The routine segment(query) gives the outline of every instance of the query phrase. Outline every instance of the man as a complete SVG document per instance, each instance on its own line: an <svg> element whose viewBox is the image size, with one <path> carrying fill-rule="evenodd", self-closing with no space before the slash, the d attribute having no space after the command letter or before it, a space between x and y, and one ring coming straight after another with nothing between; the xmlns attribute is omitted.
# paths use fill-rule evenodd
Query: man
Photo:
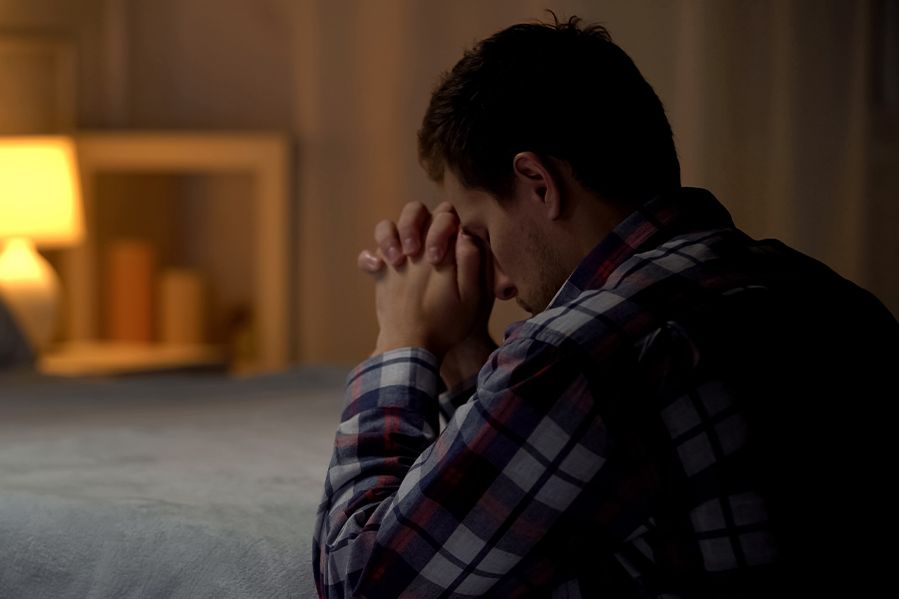
<svg viewBox="0 0 899 599"><path fill-rule="evenodd" d="M899 324L876 299L823 266L775 241L756 241L737 230L723 206L705 190L681 188L677 155L662 104L628 57L599 26L583 27L574 19L566 23L517 25L493 35L465 55L434 91L419 134L420 159L432 178L442 184L447 200L431 214L422 204L407 205L397 222L383 221L374 231L378 249L360 254L360 267L374 276L380 331L373 356L350 373L344 411L315 532L314 567L318 592L325 597L737 597L810 595L820 589L864 593L882 569L875 540L885 525L888 462L879 405L897 396L888 370L895 367ZM534 317L510 328L500 348L485 333L493 297L518 300ZM448 422L440 432L439 410Z"/></svg>

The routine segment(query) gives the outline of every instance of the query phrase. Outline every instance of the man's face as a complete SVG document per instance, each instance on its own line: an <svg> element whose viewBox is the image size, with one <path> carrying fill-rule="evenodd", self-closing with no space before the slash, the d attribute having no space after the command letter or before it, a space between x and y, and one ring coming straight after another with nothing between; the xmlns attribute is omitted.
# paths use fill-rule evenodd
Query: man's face
<svg viewBox="0 0 899 599"><path fill-rule="evenodd" d="M501 300L514 299L526 311L534 315L545 309L569 274L559 267L560 262L546 234L547 223L543 221L538 210L530 206L526 199L516 197L500 199L484 191L466 188L448 168L444 174L444 187L446 198L455 208L465 232L481 240L485 248L492 253L494 295Z"/></svg>

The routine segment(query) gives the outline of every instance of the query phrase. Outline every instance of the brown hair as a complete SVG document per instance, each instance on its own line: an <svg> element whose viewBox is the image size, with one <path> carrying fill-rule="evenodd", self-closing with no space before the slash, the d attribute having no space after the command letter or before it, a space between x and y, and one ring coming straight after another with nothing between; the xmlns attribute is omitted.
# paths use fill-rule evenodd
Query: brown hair
<svg viewBox="0 0 899 599"><path fill-rule="evenodd" d="M441 182L445 168L450 168L467 187L483 189L499 197L509 192L512 181L512 157L523 150L569 162L577 181L601 196L621 201L641 201L680 185L680 169L670 125L660 100L628 55L612 42L608 31L598 24L583 26L576 16L562 23L553 15L555 23L518 24L501 31L477 44L444 76L433 93L418 134L419 159L431 178Z"/></svg>

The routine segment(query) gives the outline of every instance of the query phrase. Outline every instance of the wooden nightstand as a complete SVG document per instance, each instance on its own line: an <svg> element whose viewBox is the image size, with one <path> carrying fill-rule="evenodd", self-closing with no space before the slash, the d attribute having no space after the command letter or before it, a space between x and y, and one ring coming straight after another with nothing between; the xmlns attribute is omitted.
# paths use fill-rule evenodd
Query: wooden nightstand
<svg viewBox="0 0 899 599"><path fill-rule="evenodd" d="M117 348L93 341L106 335L101 316L105 312L103 290L104 243L120 238L147 239L161 248L163 268L192 268L209 277L211 287L247 289L249 297L230 300L212 324L219 329L208 337L216 342L230 343L223 324L235 307L245 304L251 315L254 341L249 370L263 372L282 370L289 364L291 320L289 293L292 274L289 266L290 142L283 133L159 131L80 132L76 135L86 227L85 243L61 253L59 270L66 296L63 338L69 344L45 358L46 370L57 371L158 369L169 364L191 366L210 362L210 348L172 349L156 346ZM208 252L195 248L186 252L187 241L201 229L208 238L216 238L212 232L228 211L218 210L219 220L198 216L204 201L210 205L224 198L248 207L245 221L238 224L243 235L238 241L240 256L247 256L247 272L219 264L211 270ZM131 204L163 223L161 239L115 229L115 219L107 218L110 206L127 213L129 200L127 179L133 177L138 186L153 180L159 185L158 197L151 184L142 204ZM197 185L201 181L220 181L238 191L220 196ZM177 210L193 204L192 219ZM148 208L158 199L157 210Z"/></svg>
<svg viewBox="0 0 899 599"><path fill-rule="evenodd" d="M74 342L52 347L38 361L38 370L45 374L65 376L110 376L180 372L226 371L228 367L227 354L222 347L205 345L189 346L174 346L158 344L140 345L105 342Z"/></svg>

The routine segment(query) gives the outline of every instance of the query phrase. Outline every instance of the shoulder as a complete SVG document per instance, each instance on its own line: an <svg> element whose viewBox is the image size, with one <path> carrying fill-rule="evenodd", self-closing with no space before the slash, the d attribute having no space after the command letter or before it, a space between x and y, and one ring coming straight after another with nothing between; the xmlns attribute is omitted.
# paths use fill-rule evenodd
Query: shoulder
<svg viewBox="0 0 899 599"><path fill-rule="evenodd" d="M717 284L723 287L728 283L721 281L722 273L730 272L733 279L738 270L733 255L745 238L731 228L687 234L671 239L662 244L634 255L617 267L598 288L584 290L564 304L554 306L526 321L510 336L509 341L529 339L557 347L589 346L591 353L613 351L620 348L622 343L632 343L665 323L679 306L692 304L701 295L707 295L706 287Z"/></svg>

